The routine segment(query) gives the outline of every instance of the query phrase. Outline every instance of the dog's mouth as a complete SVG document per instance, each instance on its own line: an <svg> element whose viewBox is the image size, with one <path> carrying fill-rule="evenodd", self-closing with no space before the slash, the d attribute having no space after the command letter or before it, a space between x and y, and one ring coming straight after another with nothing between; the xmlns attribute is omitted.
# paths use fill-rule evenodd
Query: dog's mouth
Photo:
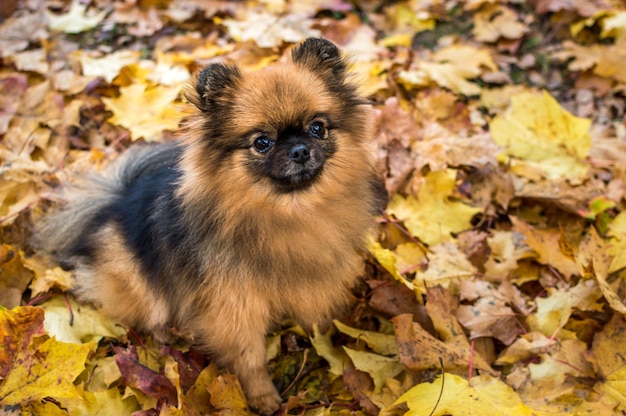
<svg viewBox="0 0 626 416"><path fill-rule="evenodd" d="M292 164L281 171L280 174L271 176L272 181L281 192L291 192L308 188L318 179L322 171L323 166L320 162L319 164L311 164L310 166L297 164Z"/></svg>

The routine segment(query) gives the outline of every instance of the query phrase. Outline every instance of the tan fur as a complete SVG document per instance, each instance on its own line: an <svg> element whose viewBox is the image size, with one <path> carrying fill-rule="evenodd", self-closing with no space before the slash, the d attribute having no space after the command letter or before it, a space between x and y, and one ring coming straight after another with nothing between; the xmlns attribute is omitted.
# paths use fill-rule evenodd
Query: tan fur
<svg viewBox="0 0 626 416"><path fill-rule="evenodd" d="M281 400L265 368L265 335L272 325L284 318L293 318L309 331L315 325L328 326L335 315L349 304L351 290L363 268L361 255L377 207L373 163L365 146L371 137L371 109L363 104L347 81L328 82L327 77L342 76L345 67L325 41L314 40L307 46L320 45L318 50L309 50L300 58L254 73L241 75L232 69L217 68L203 79L211 84L210 76L233 78L213 80L229 94L225 99L215 92L190 89L189 96L198 109L181 132L182 155L172 168L180 172L172 194L161 193L159 197L182 201L175 208L166 204L150 215L168 211L193 235L185 234L195 245L184 250L170 245L155 246L168 263L185 266L181 259L189 258L203 275L189 277L189 271L164 268L157 277L145 275L145 266L127 239L132 230L121 228L115 216L105 221L87 243L99 245L91 262L74 261L79 285L76 291L80 298L97 304L110 315L129 325L153 332L161 340L168 341L172 334L182 334L238 375L251 406L266 414L271 414L279 407ZM306 188L287 192L279 191L269 178L250 168L250 163L265 157L251 146L257 131L278 138L278 126L308 123L321 113L342 121L327 127L326 135L332 135L334 152L328 156L321 172ZM125 181L116 178L138 178L169 167L168 149L137 151L138 163L127 158L109 175L117 184ZM81 217L84 205L90 206L90 214L106 208L107 193L103 191L95 205L80 200L56 218L64 220L78 216L76 222L87 226L94 223L94 214ZM219 126L227 137L212 137L215 125L205 121L210 119L208 99L228 101L228 112ZM80 240L70 223L55 226L53 221L50 230ZM123 187L103 181L112 196L123 193ZM235 140L238 145L226 154L217 150ZM165 224L152 224L155 230L176 234ZM134 163L142 165L137 169L124 169ZM64 244L71 253L72 241ZM353 100L349 105L340 98ZM179 241L177 233L170 241Z"/></svg>
<svg viewBox="0 0 626 416"><path fill-rule="evenodd" d="M77 286L74 290L76 295L82 300L95 303L106 313L133 327L154 333L157 338L163 341L173 341L169 332L170 312L167 302L148 288L145 277L140 271L140 266L133 256L116 227L111 224L100 230L96 239L107 243L98 254L98 258L93 266L78 267L76 271Z"/></svg>

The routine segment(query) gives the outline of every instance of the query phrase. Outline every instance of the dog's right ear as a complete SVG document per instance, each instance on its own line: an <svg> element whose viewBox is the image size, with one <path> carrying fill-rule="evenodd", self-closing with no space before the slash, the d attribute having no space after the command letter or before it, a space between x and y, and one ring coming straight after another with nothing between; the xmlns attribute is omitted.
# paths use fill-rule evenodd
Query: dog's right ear
<svg viewBox="0 0 626 416"><path fill-rule="evenodd" d="M223 102L230 101L231 93L236 87L241 78L241 73L236 65L227 65L219 63L207 65L199 74L196 79L195 88L197 95L197 100L192 100L200 110L205 111L213 110Z"/></svg>
<svg viewBox="0 0 626 416"><path fill-rule="evenodd" d="M294 63L301 65L315 72L321 71L327 73L329 77L337 78L338 80L343 81L348 71L348 66L346 60L342 58L341 53L335 44L328 40L319 38L309 38L292 49L292 59Z"/></svg>

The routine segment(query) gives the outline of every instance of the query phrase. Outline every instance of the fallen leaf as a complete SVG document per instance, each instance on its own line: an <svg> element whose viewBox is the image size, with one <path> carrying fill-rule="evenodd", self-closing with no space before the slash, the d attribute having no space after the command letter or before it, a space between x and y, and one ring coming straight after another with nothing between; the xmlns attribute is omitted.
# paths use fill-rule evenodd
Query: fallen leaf
<svg viewBox="0 0 626 416"><path fill-rule="evenodd" d="M26 406L32 403L37 403L46 398L51 397L63 407L73 406L81 401L81 397L73 382L84 369L87 356L95 347L95 343L77 345L60 342L46 336L43 329L44 309L31 307L19 307L12 310L0 310L0 341L4 347L0 352L0 375L3 379L0 383L0 402L7 406L15 405Z"/></svg>
<svg viewBox="0 0 626 416"><path fill-rule="evenodd" d="M208 386L207 389L210 395L210 401L213 406L221 411L220 414L227 415L253 415L248 409L247 402L242 389L235 375L226 374L217 376Z"/></svg>
<svg viewBox="0 0 626 416"><path fill-rule="evenodd" d="M485 42L494 42L501 38L512 39L518 39L528 32L528 28L524 23L520 22L519 16L510 8L503 5L495 4L485 4L474 16L474 22L473 33L476 39Z"/></svg>
<svg viewBox="0 0 626 416"><path fill-rule="evenodd" d="M626 411L626 358L620 352L626 343L626 323L621 315L613 315L611 321L599 332L595 334L589 358L596 370L602 378L593 388L600 394L605 394L611 397L619 404L618 409L622 411Z"/></svg>
<svg viewBox="0 0 626 416"><path fill-rule="evenodd" d="M61 296L56 296L39 305L45 312L45 319L44 326L48 334L55 336L59 341L76 344L80 344L92 342L99 342L103 337L107 337L121 339L126 335L126 329L113 321L92 306L79 304L73 299L69 297L65 299Z"/></svg>
<svg viewBox="0 0 626 416"><path fill-rule="evenodd" d="M498 291L487 283L469 282L464 281L461 285L462 289L461 300L468 300L467 296L463 296L463 291L471 290L468 286L476 287L477 286L482 287L481 294L471 305L460 305L456 313L456 317L461 324L470 331L470 338L491 337L498 339L505 345L510 345L518 336L522 331L522 325L518 322L516 314L507 304L506 299L499 295ZM489 285L486 289L484 285Z"/></svg>
<svg viewBox="0 0 626 416"><path fill-rule="evenodd" d="M562 252L559 243L561 236L561 231L554 229L541 230L539 229L534 229L529 225L514 217L511 218L514 228L525 237L525 242L536 254L538 262L545 265L549 265L557 269L567 279L580 272L578 266L574 260Z"/></svg>
<svg viewBox="0 0 626 416"><path fill-rule="evenodd" d="M102 77L106 82L111 83L119 74L122 68L135 63L140 58L140 52L123 49L104 56L100 56L92 53L85 52L81 50L77 51L72 54L72 58L79 62L82 67L82 72L85 77Z"/></svg>
<svg viewBox="0 0 626 416"><path fill-rule="evenodd" d="M128 86L120 88L121 95L116 98L103 98L103 101L113 113L113 117L109 118L109 122L122 126L130 130L133 141L142 137L148 141L160 140L163 130L175 130L179 127L179 123L183 113L175 107L174 103L180 91L179 87L150 86L143 84L132 84ZM143 108L139 115L133 110L137 108Z"/></svg>
<svg viewBox="0 0 626 416"><path fill-rule="evenodd" d="M319 37L321 32L311 27L311 21L306 16L298 14L289 14L279 17L266 12L257 11L250 9L246 16L241 16L238 20L230 19L226 19L222 22L227 29L231 37L240 42L253 41L261 48L270 48L278 46L282 41L293 43L302 41L308 37Z"/></svg>
<svg viewBox="0 0 626 416"><path fill-rule="evenodd" d="M116 357L116 362L122 375L123 384L137 389L148 396L158 399L164 400L168 403L174 405L178 404L176 388L166 376L157 372L141 363L134 347L115 347Z"/></svg>
<svg viewBox="0 0 626 416"><path fill-rule="evenodd" d="M94 28L103 20L106 15L106 11L97 11L92 8L88 13L87 6L77 1L73 1L70 10L65 14L58 15L51 13L47 13L48 25L51 30L74 34L84 32Z"/></svg>
<svg viewBox="0 0 626 416"><path fill-rule="evenodd" d="M344 370L349 365L348 358L342 349L334 347L330 335L330 331L324 334L320 333L318 328L315 325L313 335L310 339L313 346L318 354L328 362L330 366L329 371L332 374L337 377L342 375Z"/></svg>
<svg viewBox="0 0 626 416"><path fill-rule="evenodd" d="M398 352L394 335L352 328L344 324L337 320L332 321L339 331L356 339L364 342L375 352L381 355L388 356L395 356Z"/></svg>
<svg viewBox="0 0 626 416"><path fill-rule="evenodd" d="M3 289L0 293L0 305L6 308L13 308L20 305L23 293L26 288L33 277L33 273L24 266L24 261L23 254L10 245L0 245L0 285Z"/></svg>
<svg viewBox="0 0 626 416"><path fill-rule="evenodd" d="M496 378L485 375L474 377L469 381L457 375L446 373L445 376L439 376L431 383L420 383L398 398L397 403L402 403L406 402L410 410L405 415L410 416L419 416L429 414L435 416L452 414L456 416L487 415L499 416L518 415L534 415L533 411L523 403L518 394L511 388Z"/></svg>
<svg viewBox="0 0 626 416"><path fill-rule="evenodd" d="M438 286L456 291L460 282L464 279L472 277L477 273L476 267L472 265L461 250L459 246L451 242L445 242L431 247L432 254L429 255L428 267L425 271L417 270L414 282L414 286L422 290Z"/></svg>
<svg viewBox="0 0 626 416"><path fill-rule="evenodd" d="M368 352L355 350L345 347L342 348L350 358L356 369L367 373L371 376L375 386L374 393L380 392L388 377L394 377L403 371L404 369L396 357L391 358Z"/></svg>
<svg viewBox="0 0 626 416"><path fill-rule="evenodd" d="M418 190L417 196L409 196L405 198L398 194L394 195L388 205L387 210L397 218L403 221L410 232L428 245L432 245L452 239L451 233L456 233L471 228L470 220L475 214L479 213L480 209L471 207L461 202L451 200L450 198L455 188L456 171L450 170L429 172Z"/></svg>
<svg viewBox="0 0 626 416"><path fill-rule="evenodd" d="M539 168L549 178L567 177L570 181L580 180L586 176L587 166L584 160L588 153L591 143L591 139L588 131L591 123L589 119L578 118L563 109L556 100L545 91L540 95L524 93L511 97L511 108L501 115L497 115L489 124L492 137L497 144L503 147L505 154L524 162L530 166Z"/></svg>

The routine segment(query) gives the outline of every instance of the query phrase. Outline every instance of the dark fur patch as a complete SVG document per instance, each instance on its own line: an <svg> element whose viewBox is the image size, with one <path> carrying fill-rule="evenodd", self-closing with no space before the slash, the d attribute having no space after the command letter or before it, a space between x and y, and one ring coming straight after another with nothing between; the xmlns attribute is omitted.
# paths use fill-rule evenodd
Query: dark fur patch
<svg viewBox="0 0 626 416"><path fill-rule="evenodd" d="M241 74L238 68L233 65L229 66L219 63L206 66L199 74L196 83L196 90L203 105L199 108L203 111L209 111L213 110L221 103L222 99L228 92L236 86L237 79L241 78Z"/></svg>
<svg viewBox="0 0 626 416"><path fill-rule="evenodd" d="M214 233L209 229L191 229L184 220L179 199L174 195L181 175L178 166L181 150L180 145L175 148L170 144L162 144L171 148L170 161L167 166L156 169L145 169L141 172L133 172L133 177L125 177L125 191L112 200L110 204L102 209L72 248L71 256L78 256L88 261L93 260L97 251L105 249L99 241L94 241L93 236L101 227L112 222L116 223L151 285L160 293L167 293L173 290L180 281L171 279L175 275L189 277L183 284L191 284L202 276L198 259L194 256L207 240L207 234Z"/></svg>
<svg viewBox="0 0 626 416"><path fill-rule="evenodd" d="M349 303L349 293L363 267L362 258L367 236L386 196L381 181L375 177L372 160L365 145L371 137L371 111L348 78L347 64L334 44L321 39L310 39L293 49L291 60L252 74L243 74L233 65L212 64L201 72L185 94L196 109L181 132L181 143L132 148L101 175L85 178L83 192L71 194L70 203L52 220L57 225L49 227L49 247L61 246L60 260L76 261L77 294L81 299L101 305L114 318L153 332L164 341L172 328L196 341L204 351L214 353L220 364L237 373L251 405L267 415L276 411L281 400L265 369L264 335L272 323L289 316L306 329L330 324L332 317ZM271 137L272 151L255 152L253 145L258 135ZM306 144L309 153L303 158L289 151Z"/></svg>

